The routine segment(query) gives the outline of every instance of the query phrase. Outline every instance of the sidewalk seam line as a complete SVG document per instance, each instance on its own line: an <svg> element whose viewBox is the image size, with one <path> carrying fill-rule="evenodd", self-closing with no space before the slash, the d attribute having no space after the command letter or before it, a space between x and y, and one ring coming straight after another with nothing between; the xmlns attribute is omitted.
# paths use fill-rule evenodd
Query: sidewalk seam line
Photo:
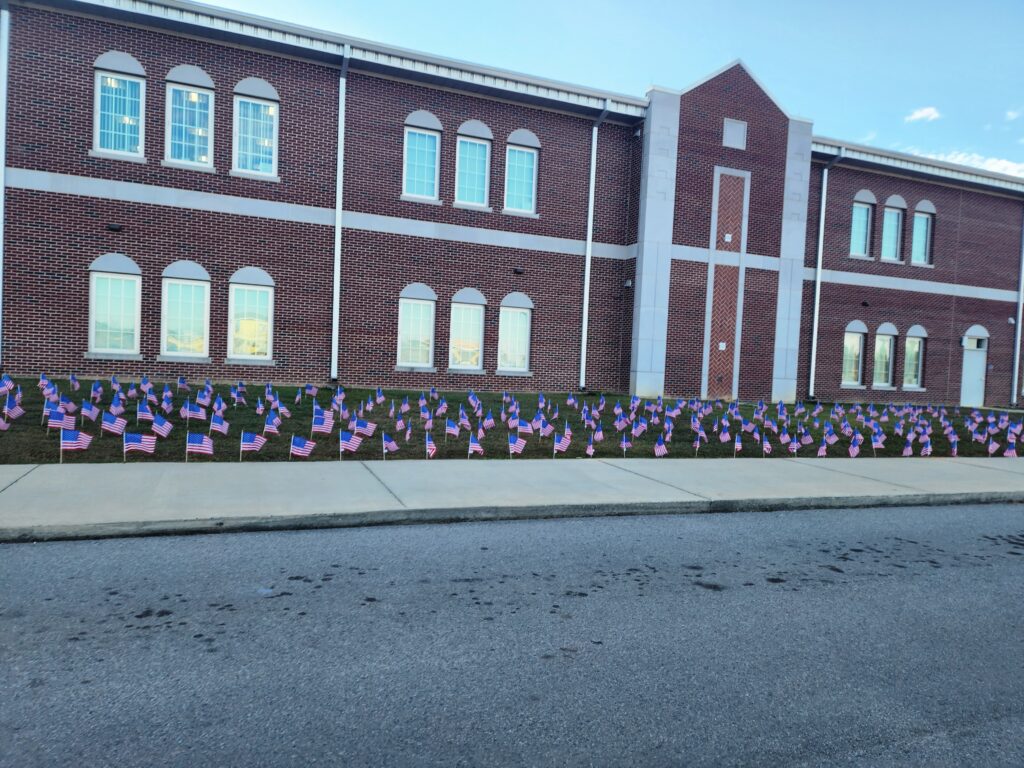
<svg viewBox="0 0 1024 768"><path fill-rule="evenodd" d="M0 490L0 494L4 493L7 490L19 481L37 469L42 465L36 464L31 467L28 471L16 478L1 489Z"/></svg>
<svg viewBox="0 0 1024 768"><path fill-rule="evenodd" d="M365 461L360 461L361 465L374 477L403 508L408 508L406 504L398 496L367 464Z"/></svg>
<svg viewBox="0 0 1024 768"><path fill-rule="evenodd" d="M712 501L712 498L703 495L661 480L655 479L620 466L610 463L604 459L598 459L599 462L611 467L621 470L647 481L657 483L691 495L706 501Z"/></svg>
<svg viewBox="0 0 1024 768"><path fill-rule="evenodd" d="M1004 474L1008 474L1020 477L1021 473L1015 472L997 467L987 466L985 463L979 464L972 461L959 462L967 465L967 466L987 469L991 471L996 471ZM976 458L983 462L986 460L981 457L967 457L972 459Z"/></svg>
<svg viewBox="0 0 1024 768"><path fill-rule="evenodd" d="M880 479L864 475L818 465L817 460L801 457L793 457L791 460L803 466L815 467L822 470L839 474L863 480L887 485L908 490L917 493L930 493L934 492L923 488L917 487Z"/></svg>

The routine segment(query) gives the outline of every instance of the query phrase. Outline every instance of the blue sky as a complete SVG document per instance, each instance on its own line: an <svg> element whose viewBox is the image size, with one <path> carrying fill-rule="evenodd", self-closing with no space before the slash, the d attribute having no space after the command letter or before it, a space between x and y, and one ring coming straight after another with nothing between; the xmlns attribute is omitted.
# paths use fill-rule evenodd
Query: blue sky
<svg viewBox="0 0 1024 768"><path fill-rule="evenodd" d="M507 5L447 1L367 0L213 0L216 5L432 53L641 97L652 83L681 89L734 59L741 58L790 113L814 120L816 134L967 164L1024 177L1024 56L1020 43L1024 20L1024 0L861 0L857 3L802 0L523 0Z"/></svg>

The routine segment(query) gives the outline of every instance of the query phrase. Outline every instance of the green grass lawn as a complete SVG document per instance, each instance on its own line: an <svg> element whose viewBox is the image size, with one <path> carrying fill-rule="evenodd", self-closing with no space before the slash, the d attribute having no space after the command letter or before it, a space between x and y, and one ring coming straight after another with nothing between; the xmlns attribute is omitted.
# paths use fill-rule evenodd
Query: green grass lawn
<svg viewBox="0 0 1024 768"><path fill-rule="evenodd" d="M389 432L401 447L386 460L425 459L425 440L418 405L419 391L385 390L387 400L364 417L378 425L374 436L365 438L356 454L345 453L344 460L382 460L381 432ZM0 435L0 463L53 463L59 460L58 430L49 430L40 422L44 400L35 379L20 379L25 414ZM263 384L248 383L248 406L231 407L228 384L214 387L229 405L225 417L230 425L227 437L213 432L214 457L190 455L189 461L238 461L241 431L263 432L264 417L255 413L256 397L263 394ZM288 461L291 435L310 437L312 398L305 396L295 405L296 387L281 387L276 391L293 416L283 419L279 436L271 436L261 452L244 454L243 462ZM178 412L186 393L175 393L173 413L165 417L175 425L168 439L159 438L155 454L129 453L127 462L184 461L186 427ZM87 451L64 452L65 463L115 462L123 460L121 437L100 433L98 417L95 423L86 421L82 430L95 438ZM548 393L548 399L558 406L557 435L564 431L567 418L573 433L570 449L554 460L585 457L588 429L582 424L579 411L566 406L567 393ZM491 408L496 424L482 442L486 459L510 460L507 445L508 428L500 421L502 398L500 393L480 393L484 415ZM595 444L595 457L623 457L612 410L617 400L628 410L629 396L610 394L601 420L606 440ZM459 439L445 438L445 416L435 418L432 435L438 449L434 460L467 458L468 434L462 429ZM689 410L676 417L672 442L668 444L670 458L695 458ZM339 428L348 428L337 418L332 435L313 435L316 445L311 457L294 461L339 460ZM733 457L734 442L722 443L712 431L712 422L720 410L702 420L709 440L697 453L696 458ZM985 445L970 441L963 417L950 407L949 416L959 436L959 456L988 456ZM409 396L412 436L408 443L394 428L395 420L387 416L392 399L397 412L403 397ZM814 404L808 402L805 423L815 442L800 448L798 456L815 457L832 403L824 403L820 428L814 429L809 414ZM537 433L526 436L525 458L552 458L553 436L542 440ZM661 424L633 441L628 457L651 457ZM887 435L885 448L876 453L880 456L901 456L905 439L892 434L895 418L882 426ZM460 403L466 406L475 432L477 423L468 406L466 392L441 392L450 407L447 416L457 420ZM932 444L935 456L949 456L949 445L937 418L933 418ZM93 379L83 380L80 392L71 393L68 380L52 380L79 405L87 397ZM126 403L127 430L150 434L149 422L135 423L135 400ZM537 408L537 394L514 394L521 403L523 417L532 420ZM739 457L763 459L762 448L746 433ZM350 409L373 394L373 389L346 389ZM840 435L840 441L828 448L828 456L846 456L850 438ZM865 435L861 456L872 456L869 428L856 424L851 414L850 423ZM773 432L771 458L791 456ZM103 381L104 393L101 409L109 407L112 394L109 381ZM191 431L208 432L209 420L191 423ZM319 394L320 405L329 406L331 391L323 388ZM755 405L740 404L741 414L750 419ZM153 381L155 394L160 398L165 382ZM1006 444L1005 431L995 438L1001 445L999 456ZM588 394L584 400L596 404L599 395ZM775 418L775 406L769 405L767 417ZM914 442L915 456L920 452L920 443ZM740 425L733 420L732 437ZM667 408L676 402L673 398L665 400ZM198 382L191 382L194 391L199 389Z"/></svg>

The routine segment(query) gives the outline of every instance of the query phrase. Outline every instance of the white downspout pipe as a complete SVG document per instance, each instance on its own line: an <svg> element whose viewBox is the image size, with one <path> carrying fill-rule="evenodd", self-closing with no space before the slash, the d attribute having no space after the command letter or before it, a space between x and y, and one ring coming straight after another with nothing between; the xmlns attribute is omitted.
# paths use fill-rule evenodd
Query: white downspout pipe
<svg viewBox="0 0 1024 768"><path fill-rule="evenodd" d="M1022 221L1021 255L1018 290L1013 367L1013 379L1011 389L1011 405L1017 405L1019 392L1020 361L1022 337L1022 322L1024 322L1024 220Z"/></svg>
<svg viewBox="0 0 1024 768"><path fill-rule="evenodd" d="M586 231L583 286L579 386L581 390L586 388L586 373L589 317L590 283L593 243L593 230L596 176L597 148L599 128L609 110L609 100L605 99L604 108L593 124L592 129L589 176L587 224Z"/></svg>
<svg viewBox="0 0 1024 768"><path fill-rule="evenodd" d="M815 386L816 364L819 328L821 283L823 256L828 180L829 169L843 157L844 149L840 146L839 154L826 165L822 172L821 195L819 207L819 215L815 277L812 333L810 358L808 398L813 398L815 394Z"/></svg>
<svg viewBox="0 0 1024 768"><path fill-rule="evenodd" d="M343 212L344 159L345 141L346 95L347 75L352 46L347 43L344 47L342 67L339 78L339 92L336 178L336 196L334 224L332 319L330 377L332 381L337 381L339 372L341 274Z"/></svg>
<svg viewBox="0 0 1024 768"><path fill-rule="evenodd" d="M3 335L2 331L3 315L3 308L5 233L6 149L7 101L9 68L10 11L5 6L0 12L0 364L2 364Z"/></svg>

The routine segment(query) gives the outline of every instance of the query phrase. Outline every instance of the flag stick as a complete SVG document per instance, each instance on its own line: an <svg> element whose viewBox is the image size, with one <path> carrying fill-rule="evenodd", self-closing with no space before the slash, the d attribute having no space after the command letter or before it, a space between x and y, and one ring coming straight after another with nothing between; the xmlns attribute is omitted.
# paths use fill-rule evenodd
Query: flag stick
<svg viewBox="0 0 1024 768"><path fill-rule="evenodd" d="M123 443L122 447L123 453L123 463L126 463L126 439L123 433L122 432L122 437Z"/></svg>
<svg viewBox="0 0 1024 768"><path fill-rule="evenodd" d="M243 461L242 460L243 452L243 448L242 450L243 443L241 435L240 436L240 443L239 458L239 462Z"/></svg>
<svg viewBox="0 0 1024 768"><path fill-rule="evenodd" d="M186 431L185 452L185 463L188 463L188 438L189 434L188 429L188 427Z"/></svg>
<svg viewBox="0 0 1024 768"><path fill-rule="evenodd" d="M292 455L291 446L293 442L295 434L293 432L292 441L291 443L290 441L289 449L288 460L291 461Z"/></svg>
<svg viewBox="0 0 1024 768"><path fill-rule="evenodd" d="M63 427L59 434L59 464L62 464L63 458Z"/></svg>
<svg viewBox="0 0 1024 768"><path fill-rule="evenodd" d="M384 442L384 434L382 430L381 434L382 448L382 460L386 461L386 457L387 453L386 448Z"/></svg>

